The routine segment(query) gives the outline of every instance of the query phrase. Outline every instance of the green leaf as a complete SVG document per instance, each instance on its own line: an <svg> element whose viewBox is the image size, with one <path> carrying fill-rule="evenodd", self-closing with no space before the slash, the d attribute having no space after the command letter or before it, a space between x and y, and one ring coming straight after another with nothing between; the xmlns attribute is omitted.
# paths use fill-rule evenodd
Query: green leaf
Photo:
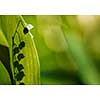
<svg viewBox="0 0 100 100"><path fill-rule="evenodd" d="M23 33L23 30L24 28L27 24L23 18L22 16L0 16L0 20L2 24L1 25L2 30L5 35L10 46L9 45L10 57L10 63L13 74L13 78L16 82L14 83L18 84L22 83L27 84L39 84L40 75L39 62L37 51L35 45L34 40L30 35L31 33L30 32L26 34ZM23 65L24 69L21 70L24 72L25 76L22 77L21 81L17 81L16 76L16 75L20 73L17 69L15 69L13 65L14 61L17 61L18 60L17 57L20 53L24 55L26 57L20 57L20 61L18 61L18 63ZM19 48L19 52L15 52L17 53L13 55L13 50L16 46L17 47ZM20 49L19 46L22 41L26 42L24 47ZM16 45L12 44L15 43ZM14 36L14 41L13 39ZM20 21L22 22L19 22Z"/></svg>
<svg viewBox="0 0 100 100"><path fill-rule="evenodd" d="M10 77L9 74L5 68L5 67L0 60L0 85L10 85L11 83Z"/></svg>
<svg viewBox="0 0 100 100"><path fill-rule="evenodd" d="M0 61L1 61L8 72L10 76L11 81L13 84L13 78L11 69L10 65L10 61L9 48L5 46L1 45L0 46Z"/></svg>
<svg viewBox="0 0 100 100"><path fill-rule="evenodd" d="M4 34L1 29L0 27L0 44L8 47L9 46L6 38Z"/></svg>

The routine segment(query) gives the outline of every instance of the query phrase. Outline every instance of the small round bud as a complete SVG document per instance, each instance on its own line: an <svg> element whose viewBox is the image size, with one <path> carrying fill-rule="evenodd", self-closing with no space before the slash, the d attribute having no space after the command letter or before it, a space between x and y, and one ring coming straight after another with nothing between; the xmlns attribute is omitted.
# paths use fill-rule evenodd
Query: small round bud
<svg viewBox="0 0 100 100"><path fill-rule="evenodd" d="M25 35L26 34L34 27L30 24L27 25L27 27L26 25L23 31Z"/></svg>
<svg viewBox="0 0 100 100"><path fill-rule="evenodd" d="M23 65L21 64L20 63L17 67L17 68L19 72L23 69L24 69Z"/></svg>
<svg viewBox="0 0 100 100"><path fill-rule="evenodd" d="M17 80L17 81L21 81L25 75L23 71L22 71L18 73L15 77Z"/></svg>
<svg viewBox="0 0 100 100"><path fill-rule="evenodd" d="M18 61L14 61L16 62L13 62L14 67L16 68L18 65L19 67L19 65Z"/></svg>
<svg viewBox="0 0 100 100"><path fill-rule="evenodd" d="M23 31L24 33L25 34L26 34L30 31L25 27Z"/></svg>
<svg viewBox="0 0 100 100"><path fill-rule="evenodd" d="M19 48L22 49L24 46L25 48L25 42L23 41L19 44Z"/></svg>
<svg viewBox="0 0 100 100"><path fill-rule="evenodd" d="M19 61L24 58L24 56L21 52L17 57Z"/></svg>
<svg viewBox="0 0 100 100"><path fill-rule="evenodd" d="M13 55L15 55L15 54L19 53L19 48L17 47L16 46L13 50Z"/></svg>
<svg viewBox="0 0 100 100"><path fill-rule="evenodd" d="M20 83L19 85L26 85L24 83Z"/></svg>

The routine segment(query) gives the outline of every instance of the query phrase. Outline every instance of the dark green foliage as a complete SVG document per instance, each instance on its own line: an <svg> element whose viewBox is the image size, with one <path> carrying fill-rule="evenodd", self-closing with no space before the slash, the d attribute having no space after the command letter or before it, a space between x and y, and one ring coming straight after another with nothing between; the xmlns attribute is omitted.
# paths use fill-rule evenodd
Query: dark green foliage
<svg viewBox="0 0 100 100"><path fill-rule="evenodd" d="M7 47L0 45L0 59L4 65L8 72L11 80L12 85L13 83L13 77L12 72L10 66L10 58L9 51L8 47Z"/></svg>

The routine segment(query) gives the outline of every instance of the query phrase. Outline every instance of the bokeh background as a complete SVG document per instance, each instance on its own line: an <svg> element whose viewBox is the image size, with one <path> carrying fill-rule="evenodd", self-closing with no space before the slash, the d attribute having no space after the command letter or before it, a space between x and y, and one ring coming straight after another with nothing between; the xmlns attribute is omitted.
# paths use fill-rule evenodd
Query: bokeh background
<svg viewBox="0 0 100 100"><path fill-rule="evenodd" d="M100 84L100 77L99 79L100 73L100 16L84 15L66 15L60 16L61 15L56 16L52 15L45 16L47 15L42 16L36 15L38 16L23 16L26 21L31 23L35 26L34 27L33 33L35 42L39 57L40 63L40 69L41 75L40 73L41 79L41 84L57 84L55 85L64 84ZM33 19L35 20L30 20Z"/></svg>

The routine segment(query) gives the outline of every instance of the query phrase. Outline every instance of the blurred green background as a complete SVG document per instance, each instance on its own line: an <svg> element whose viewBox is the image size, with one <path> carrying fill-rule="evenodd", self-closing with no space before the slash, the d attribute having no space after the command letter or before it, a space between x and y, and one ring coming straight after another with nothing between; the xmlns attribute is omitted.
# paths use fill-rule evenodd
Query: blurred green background
<svg viewBox="0 0 100 100"><path fill-rule="evenodd" d="M34 21L30 20L33 18L33 16L23 16L25 20L29 23L31 23L34 25L34 29L32 33L33 33L35 42L39 57L40 63L40 69L41 75L40 73L41 79L41 84L88 84L100 84L100 77L99 79L100 73L100 31L99 27L100 21L100 16L96 16L74 15L73 16L69 15L57 16L52 15L45 16L47 15L38 16L40 15L34 17Z"/></svg>

